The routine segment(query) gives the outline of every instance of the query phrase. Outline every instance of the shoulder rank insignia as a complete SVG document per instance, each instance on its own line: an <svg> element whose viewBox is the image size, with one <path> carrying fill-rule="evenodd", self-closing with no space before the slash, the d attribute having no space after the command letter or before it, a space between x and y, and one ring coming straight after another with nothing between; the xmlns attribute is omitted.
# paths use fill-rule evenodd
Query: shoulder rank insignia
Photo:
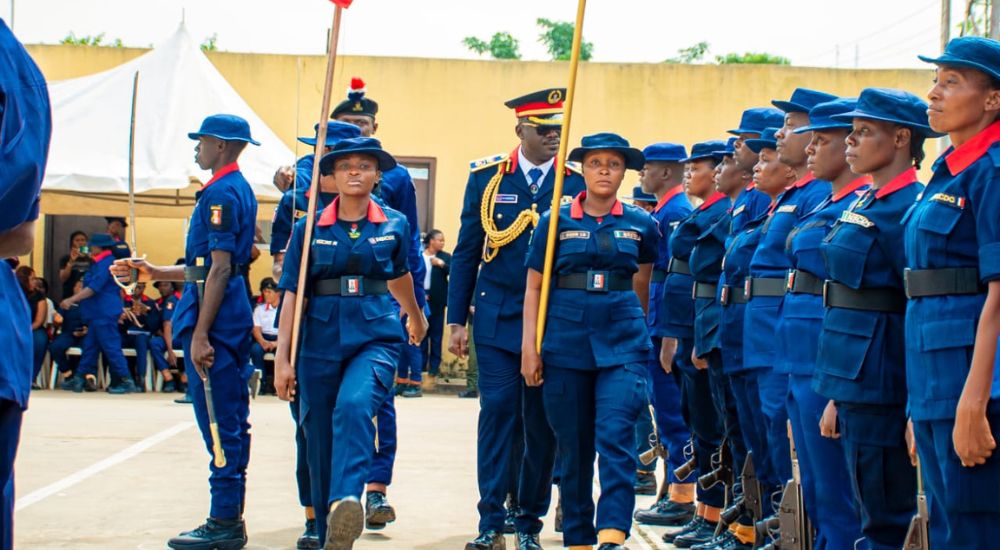
<svg viewBox="0 0 1000 550"><path fill-rule="evenodd" d="M470 162L470 171L475 172L493 166L505 161L509 158L509 154L500 154L496 155L490 156L476 160Z"/></svg>
<svg viewBox="0 0 1000 550"><path fill-rule="evenodd" d="M582 175L582 165L578 162L568 161L564 163L564 165L567 171L578 174L578 175Z"/></svg>
<svg viewBox="0 0 1000 550"><path fill-rule="evenodd" d="M943 193L937 193L932 195L929 200L944 203L956 207L963 210L966 202L965 197L959 197Z"/></svg>
<svg viewBox="0 0 1000 550"><path fill-rule="evenodd" d="M296 209L294 211L294 218L297 219L304 217L307 213L307 211Z"/></svg>
<svg viewBox="0 0 1000 550"><path fill-rule="evenodd" d="M570 195L562 195L560 199L560 205L567 205L572 203L574 199L574 197Z"/></svg>
<svg viewBox="0 0 1000 550"><path fill-rule="evenodd" d="M875 224L871 220L864 216L855 212L848 210L844 210L841 215L840 221L868 228L874 227Z"/></svg>

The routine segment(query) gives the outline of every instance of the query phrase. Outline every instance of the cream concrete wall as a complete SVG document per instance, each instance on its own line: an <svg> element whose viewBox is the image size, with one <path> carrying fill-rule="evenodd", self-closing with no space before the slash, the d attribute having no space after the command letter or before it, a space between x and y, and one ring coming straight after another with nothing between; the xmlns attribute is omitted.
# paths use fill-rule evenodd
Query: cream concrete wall
<svg viewBox="0 0 1000 550"><path fill-rule="evenodd" d="M539 88L565 85L569 64L550 62L469 61L461 60L346 56L338 59L334 85L335 100L342 98L352 75L366 79L369 95L380 103L378 134L387 149L396 155L436 157L434 224L446 232L452 245L457 234L460 208L470 160L512 150L516 144L513 114L501 104L507 99ZM898 87L923 96L933 76L930 70L843 70L773 66L713 66L583 63L580 70L570 144L577 144L582 135L600 131L618 131L639 148L654 141L677 141L687 143L725 136L724 130L735 127L744 108L765 105L773 98L786 98L797 85L844 95L855 95L866 86ZM294 136L310 134L319 114L326 58L319 56L259 55L210 52L211 61L258 114L297 154L306 154L306 148L295 143ZM64 46L32 46L28 48L50 81L71 78L105 70L142 54L145 50ZM180 248L183 223L179 221L145 221L140 221L140 249L147 251L169 246L166 256L175 257ZM155 235L156 242L145 246L142 234ZM638 177L630 175L622 189L626 192ZM56 200L47 196L43 198L43 211ZM147 212L154 219L176 214ZM937 145L929 145L928 156L936 156ZM270 207L263 206L261 218L270 216ZM178 243L167 244L175 234Z"/></svg>

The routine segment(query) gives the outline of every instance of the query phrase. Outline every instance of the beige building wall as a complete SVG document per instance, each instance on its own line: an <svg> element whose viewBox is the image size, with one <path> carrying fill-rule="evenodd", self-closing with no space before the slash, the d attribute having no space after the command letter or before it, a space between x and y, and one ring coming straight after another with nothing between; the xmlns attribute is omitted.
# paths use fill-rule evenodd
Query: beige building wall
<svg viewBox="0 0 1000 550"><path fill-rule="evenodd" d="M352 75L365 78L369 96L380 103L378 136L389 151L398 156L436 158L437 173L434 182L434 225L445 231L451 248L457 235L462 198L470 160L512 150L516 145L513 113L504 107L502 101L544 87L565 86L569 64L558 62L470 61L462 60L347 56L338 59L334 85L335 99L343 98ZM896 87L924 96L931 83L932 70L844 70L772 66L715 66L583 63L579 73L576 107L572 118L571 146L587 134L600 131L617 131L639 148L656 141L677 141L689 145L696 141L725 137L725 130L736 126L743 109L788 96L795 87L803 86L851 96L868 86ZM295 136L310 134L319 114L326 57L246 54L213 52L207 56L256 112L299 155L307 153L305 146L296 145ZM145 50L68 46L30 46L30 51L50 81L72 78L108 69L142 54ZM139 223L139 248L156 261L169 261L181 254L184 225L177 208L144 208ZM65 212L78 206L79 199L43 195L42 212ZM93 205L86 211L101 215L103 207L123 214L122 204ZM622 193L636 183L637 175L629 174ZM273 205L261 205L261 218L269 218ZM938 146L928 145L928 157L935 157ZM257 266L254 283L267 271Z"/></svg>

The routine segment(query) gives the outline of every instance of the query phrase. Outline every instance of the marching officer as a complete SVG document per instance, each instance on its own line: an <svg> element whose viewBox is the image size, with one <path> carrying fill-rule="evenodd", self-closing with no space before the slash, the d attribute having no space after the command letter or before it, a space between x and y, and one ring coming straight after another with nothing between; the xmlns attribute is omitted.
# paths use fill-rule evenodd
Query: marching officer
<svg viewBox="0 0 1000 550"><path fill-rule="evenodd" d="M833 223L868 187L870 179L852 172L845 158L845 138L851 132L849 123L831 119L833 115L854 111L857 104L855 99L840 99L816 105L809 113L809 124L793 131L800 134L812 133L807 149L809 169L817 179L830 182L832 193L798 221L786 239L785 250L791 264L786 280L786 293L782 306L782 319L778 326L778 364L786 364L789 372L788 412L793 432L807 514L817 529L815 548L850 548L861 536L859 512L855 506L842 444L838 439L821 437L818 419L830 404L811 388L817 357L817 350L824 312L822 293L823 282L828 276L819 247Z"/></svg>
<svg viewBox="0 0 1000 550"><path fill-rule="evenodd" d="M307 289L297 288L305 233L305 220L297 221L287 248L280 287L285 293L285 303L280 315L275 384L279 396L286 400L301 399L300 420L306 432L313 504L318 515L326 520L318 525L319 539L329 548L348 550L364 530L365 516L360 500L373 455L372 444L375 439L374 416L392 388L393 374L403 341L390 291L409 317L409 342L419 344L427 331L427 322L415 298L407 260L411 234L404 215L378 205L370 194L381 174L397 164L374 137L342 139L321 161L321 174L332 174L340 193L318 217L310 245ZM290 364L295 295L304 291L309 297L304 313L299 359L303 366L296 372Z"/></svg>
<svg viewBox="0 0 1000 550"><path fill-rule="evenodd" d="M248 381L252 371L249 354L252 313L241 275L249 262L255 234L257 202L250 186L240 171L237 161L247 144L260 145L251 137L248 123L237 115L220 114L206 117L199 130L187 135L198 142L195 159L201 169L212 170L212 177L198 192L187 236L184 265L163 267L141 260L119 260L114 267L115 276L128 278L130 267L140 269L140 280L185 281L184 291L172 317L173 336L182 341L187 372L199 374L188 378L195 416L210 456L213 444L203 380L210 378L214 397L214 409L225 465L220 467L210 460L211 510L205 523L168 540L168 546L177 550L208 550L218 548L242 548L248 542L243 516L246 492L246 472L250 454L249 393Z"/></svg>
<svg viewBox="0 0 1000 550"><path fill-rule="evenodd" d="M13 258L30 253L34 245L35 221L38 217L40 191L47 158L51 129L51 113L47 88L44 78L32 59L4 22L0 19L0 95L4 96L6 114L3 118L0 137L0 202L4 215L0 222L0 346L4 351L0 360L0 484L3 488L0 511L0 548L7 550L13 547L14 462L18 446L23 412L27 405L32 376L31 317L24 293L15 279Z"/></svg>
<svg viewBox="0 0 1000 550"><path fill-rule="evenodd" d="M692 472L687 479L679 479L674 472L685 463L685 449L691 436L682 407L680 372L673 370L675 349L667 361L668 368L661 366L662 340L669 334L666 316L667 303L688 292L683 290L683 282L675 284L668 300L665 291L670 263L669 238L676 227L693 209L684 187L684 160L687 156L687 150L683 145L666 142L652 144L644 149L645 164L640 174L640 183L644 190L654 195L657 202L651 214L657 222L660 237L650 282L647 324L653 348L647 362L649 398L654 410L659 440L668 450L668 464L666 478L668 489L661 499L648 509L636 511L634 518L637 522L656 525L681 525L690 520L695 511L694 498L696 472ZM671 339L670 346L676 347L676 340Z"/></svg>
<svg viewBox="0 0 1000 550"><path fill-rule="evenodd" d="M953 39L940 57L921 59L937 65L935 84L929 92L929 124L936 131L949 134L952 146L935 164L931 181L907 216L905 233L907 310L906 324L907 378L909 405L919 457L931 506L932 546L946 548L983 548L993 546L1000 537L1000 508L994 489L1000 481L1000 462L994 446L1000 434L1000 394L995 363L1000 297L1000 227L997 214L1000 194L1000 42L974 37Z"/></svg>
<svg viewBox="0 0 1000 550"><path fill-rule="evenodd" d="M916 472L912 466L905 437L907 426L907 409L904 317L906 302L904 291L903 217L922 190L916 170L922 160L925 137L937 137L927 124L927 104L911 94L897 90L868 88L861 92L855 110L833 116L834 120L852 121L852 130L847 139L846 159L854 173L872 176L872 187L840 216L820 245L829 277L823 287L825 311L820 338L813 387L821 395L835 402L838 426L823 425L825 435L840 434L846 453L848 469L861 510L863 534L873 549L901 548L916 505Z"/></svg>
<svg viewBox="0 0 1000 550"><path fill-rule="evenodd" d="M537 537L550 502L555 443L543 409L541 388L527 388L520 376L522 321L526 273L524 261L531 232L551 203L555 170L566 170L563 200L567 201L584 189L582 176L566 167L554 167L561 131L564 89L546 89L505 102L517 115L516 133L521 142L510 155L500 155L473 162L465 193L460 230L452 259L448 304L448 322L451 332L449 349L461 358L468 354L468 336L465 327L473 294L475 299L474 333L479 372L480 407L477 458L479 492L479 536L465 546L467 550L495 550L503 548L504 502L510 484L511 452L518 424L523 424L524 449L518 484L520 513L515 526L520 550L540 549Z"/></svg>
<svg viewBox="0 0 1000 550"><path fill-rule="evenodd" d="M639 170L645 165L642 153L617 134L603 133L584 137L581 146L570 152L569 160L581 162L587 189L559 211L551 300L541 354L534 347L550 211L542 215L531 241L526 263L528 269L522 340L522 375L529 386L542 388L546 416L555 433L560 460L564 544L572 549L591 548L596 541L600 550L622 549L630 529L635 497L632 484L634 474L633 427L646 398L647 358L651 346L646 328L644 308L648 302L649 280L659 237L655 221L639 207L620 204L616 196L627 169ZM592 482L595 453L599 456L601 493L598 503L595 530Z"/></svg>
<svg viewBox="0 0 1000 550"><path fill-rule="evenodd" d="M109 234L97 233L91 236L88 244L93 261L83 280L83 287L81 291L63 300L60 305L65 310L76 304L80 305L82 317L88 327L78 368L73 377L66 382L64 387L76 392L97 390L96 378L98 357L101 352L109 365L114 382L106 391L111 394L126 394L138 391L130 375L122 349L118 320L122 313L123 303L120 290L108 270L114 260L113 251L116 243Z"/></svg>

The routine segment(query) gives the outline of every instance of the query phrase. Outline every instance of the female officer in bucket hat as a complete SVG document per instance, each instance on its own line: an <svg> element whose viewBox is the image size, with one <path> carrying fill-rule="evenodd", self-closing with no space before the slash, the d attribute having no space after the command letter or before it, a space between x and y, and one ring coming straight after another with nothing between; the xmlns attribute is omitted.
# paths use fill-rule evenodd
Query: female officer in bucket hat
<svg viewBox="0 0 1000 550"><path fill-rule="evenodd" d="M908 398L918 453L931 507L931 543L938 548L983 548L992 546L1000 536L1000 502L995 491L1000 479L1000 461L994 448L1000 433L1000 389L994 364L1000 307L1000 171L1000 42L976 37L964 37L950 41L941 57L920 59L937 65L935 84L928 93L930 127L949 134L953 146L935 162L932 180L907 216L905 234L907 308L906 329Z"/></svg>
<svg viewBox="0 0 1000 550"><path fill-rule="evenodd" d="M604 133L585 137L568 159L581 162L587 190L559 210L553 284L547 329L540 357L534 345L549 213L543 214L528 249L522 354L522 373L528 386L542 385L546 415L554 431L560 460L564 544L572 548L590 548L596 541L602 550L622 548L631 526L633 504L634 454L633 426L646 397L646 361L650 346L643 310L647 302L650 274L659 236L654 222L642 209L620 203L616 196L627 169L641 169L644 161L642 153L617 134ZM595 452L600 454L601 493L595 530L592 485ZM543 384L542 362L546 365Z"/></svg>

